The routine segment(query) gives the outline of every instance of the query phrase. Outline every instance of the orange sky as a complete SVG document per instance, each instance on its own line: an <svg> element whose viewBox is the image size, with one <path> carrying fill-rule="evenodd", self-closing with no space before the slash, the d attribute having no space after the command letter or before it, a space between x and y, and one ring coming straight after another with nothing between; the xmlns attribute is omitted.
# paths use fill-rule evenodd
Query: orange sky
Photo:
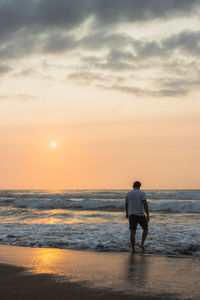
<svg viewBox="0 0 200 300"><path fill-rule="evenodd" d="M133 179L140 179L143 183L143 188L198 188L199 182L199 160L198 160L200 141L197 137L197 131L200 132L198 117L198 113L192 112L185 112L167 114L166 108L158 114L150 113L143 117L143 106L136 111L128 112L119 118L117 112L111 113L110 118L101 112L101 119L88 118L77 122L65 122L61 120L60 124L32 124L2 127L0 131L1 135L1 173L0 177L1 188L43 188L54 189L105 188L129 188ZM58 142L56 148L51 147L51 140Z"/></svg>
<svg viewBox="0 0 200 300"><path fill-rule="evenodd" d="M199 159L200 141L200 119L199 84L200 80L199 15L199 5L194 1L189 2L183 1L178 8L174 0L165 5L160 1L156 11L152 1L148 6L144 1L117 1L118 5L111 6L111 2L95 1L91 10L86 9L85 4L90 4L88 0L75 7L74 2L57 0L55 6L53 1L45 11L45 0L23 2L29 12L26 19L17 8L17 0L0 4L0 19L2 20L0 46L0 150L0 189L18 188L71 189L86 189L101 188L130 189L133 179L141 180L145 189L200 189ZM58 144L55 148L50 147L53 140Z"/></svg>

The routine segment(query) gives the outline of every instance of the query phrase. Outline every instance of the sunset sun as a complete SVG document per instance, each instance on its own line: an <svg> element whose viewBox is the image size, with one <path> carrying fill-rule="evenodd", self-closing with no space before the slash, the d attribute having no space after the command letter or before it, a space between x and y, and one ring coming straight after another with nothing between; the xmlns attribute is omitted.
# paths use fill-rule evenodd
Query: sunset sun
<svg viewBox="0 0 200 300"><path fill-rule="evenodd" d="M54 148L56 147L56 142L54 141L51 142L51 147Z"/></svg>

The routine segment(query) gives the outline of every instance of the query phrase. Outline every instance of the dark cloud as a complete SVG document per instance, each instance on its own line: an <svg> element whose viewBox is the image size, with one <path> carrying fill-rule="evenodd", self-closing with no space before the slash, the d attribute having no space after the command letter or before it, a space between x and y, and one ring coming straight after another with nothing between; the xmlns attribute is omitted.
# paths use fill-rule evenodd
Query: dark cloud
<svg viewBox="0 0 200 300"><path fill-rule="evenodd" d="M115 33L115 24L122 22L141 22L160 18L171 18L177 16L187 16L200 7L200 0L167 0L163 1L153 0L47 0L0 0L0 58L3 62L0 66L0 74L6 73L11 70L6 63L10 61L31 55L69 53L78 54L79 64L71 73L68 78L84 84L94 84L98 86L117 90L138 95L170 96L187 95L193 86L198 87L198 67L194 67L200 56L200 31L193 32L185 31L165 38L154 40L135 39L127 34ZM137 87L132 87L130 83L131 79L127 73L132 73L133 79L137 70L149 71L161 68L160 79L157 71L155 79L156 90L145 91ZM90 17L93 22L85 35L79 38L78 30ZM125 77L123 84L119 84L117 79ZM193 72L189 78L187 71ZM99 31L93 27L98 24ZM168 78L170 73L172 79L168 80Z"/></svg>
<svg viewBox="0 0 200 300"><path fill-rule="evenodd" d="M189 1L171 0L160 1L154 0L112 0L108 1L102 0L32 0L0 0L0 58L4 59L21 57L33 53L57 53L74 49L79 47L91 50L99 50L103 48L110 50L124 50L126 46L132 45L133 53L129 52L130 58L144 57L165 55L166 51L179 47L197 54L199 53L199 34L187 32L169 39L160 44L158 41L144 42L135 40L126 34L108 33L104 31L91 33L78 40L75 36L76 28L84 22L91 16L95 17L104 24L119 22L126 20L133 22L147 20L154 18L160 18L180 14L187 14L199 4L199 0L193 0ZM113 52L112 56L117 56L117 52ZM110 56L109 61L114 60Z"/></svg>
<svg viewBox="0 0 200 300"><path fill-rule="evenodd" d="M88 1L86 0L72 0L74 1L68 0L40 0L42 1L38 1L36 12L36 18L37 18L39 22L45 26L51 26L60 27L65 26L69 29L70 28L78 25L87 17L88 13L87 9L88 5Z"/></svg>
<svg viewBox="0 0 200 300"><path fill-rule="evenodd" d="M0 0L0 39L4 38L10 34L15 33L23 28L28 28L30 32L37 32L38 34L45 30L51 31L54 28L70 30L82 24L88 17L93 16L100 22L103 24L113 23L125 21L133 22L138 21L150 20L154 18L163 18L181 15L189 15L199 4L199 0L166 0L164 1L152 0L73 0L8 0Z"/></svg>
<svg viewBox="0 0 200 300"><path fill-rule="evenodd" d="M185 96L189 94L189 90L185 88L179 88L177 87L173 89L160 89L159 91L155 92L155 96L164 97L170 97Z"/></svg>
<svg viewBox="0 0 200 300"><path fill-rule="evenodd" d="M132 42L133 47L136 53L138 58L145 59L151 57L162 56L166 54L166 50L162 45L160 42L154 40L149 42L150 41L142 41L138 40L137 42L136 40Z"/></svg>
<svg viewBox="0 0 200 300"><path fill-rule="evenodd" d="M179 89L184 87L186 89L197 86L198 88L200 85L200 78L195 79L187 78L186 79L182 78L173 78L175 79L170 79L168 80L164 79L162 83L162 86L166 88L168 88Z"/></svg>
<svg viewBox="0 0 200 300"><path fill-rule="evenodd" d="M85 72L78 72L70 73L68 77L66 78L80 82L78 83L80 84L86 84L88 85L96 83L98 86L99 82L106 84L105 83L108 81L114 79L111 77L103 76L103 74L95 72L83 71Z"/></svg>
<svg viewBox="0 0 200 300"><path fill-rule="evenodd" d="M158 56L161 57L169 54L173 51L179 49L183 54L187 52L187 54L194 54L200 56L200 31L184 31L177 34L174 34L166 38L159 40L137 40L125 34L106 34L103 32L96 34L92 34L83 39L79 41L79 45L85 48L97 50L98 49L107 48L110 52L109 59L117 59L121 58L130 60L141 59ZM132 48L132 52L123 50L127 47Z"/></svg>
<svg viewBox="0 0 200 300"><path fill-rule="evenodd" d="M137 83L134 85L135 80L137 82L138 78L137 77L133 78L131 76L127 76L127 78L123 76L118 76L121 74L114 76L109 76L104 74L86 71L70 73L70 75L66 78L74 81L79 84L94 85L101 88L105 89L116 90L138 96L143 97L170 97L185 96L189 94L192 87L199 85L200 79L198 80L175 78L168 80L159 78L154 80L154 89L145 88L141 88L137 87ZM148 79L143 79L143 82L148 81ZM132 84L130 83L130 79L132 79Z"/></svg>
<svg viewBox="0 0 200 300"><path fill-rule="evenodd" d="M83 56L80 62L78 73L75 71L69 78L80 83L80 73L82 84L93 84L99 87L119 90L123 92L130 93L139 96L172 97L188 95L192 89L199 87L200 79L200 73L199 69L200 59L199 43L200 39L200 31L194 32L184 31L163 39L157 40L137 40L125 35L122 35L98 33L97 37L98 43L96 43L94 34L87 37L87 46L91 43L94 53L98 53L97 45L98 44L101 55ZM105 77L105 82L99 77L93 79L93 71L95 70L101 74L107 72L112 74L113 79ZM136 83L141 81L151 83L155 89L151 90L138 88ZM138 71L151 74L155 75L138 78ZM115 83L114 78L118 76L124 77L123 86L121 82ZM85 41L81 40L79 45L86 49Z"/></svg>
<svg viewBox="0 0 200 300"><path fill-rule="evenodd" d="M130 22L150 20L157 18L164 18L191 14L191 13L199 4L199 0L167 0L163 1L153 0L101 0L97 0L94 5L93 11L96 16L98 21L103 24L108 24L120 22Z"/></svg>
<svg viewBox="0 0 200 300"><path fill-rule="evenodd" d="M6 35L9 33L16 32L21 29L27 27L30 31L33 30L39 32L46 29L51 30L51 27L60 28L66 27L66 29L70 29L82 23L88 14L87 9L87 1L83 0L73 0L75 1L67 0L4 0L0 0L0 33Z"/></svg>
<svg viewBox="0 0 200 300"><path fill-rule="evenodd" d="M193 32L189 31L185 31L178 34L172 36L163 41L162 46L165 50L166 51L170 51L175 49L179 49L179 50L191 55L195 55L200 56L200 31Z"/></svg>
<svg viewBox="0 0 200 300"><path fill-rule="evenodd" d="M87 5L87 1L81 0L56 0L58 1L50 0L8 0L4 1L0 0L0 58L4 59L13 58L17 58L32 53L50 52L51 53L64 51L72 47L73 39L69 32L84 21L88 14L86 9Z"/></svg>
<svg viewBox="0 0 200 300"><path fill-rule="evenodd" d="M67 76L67 80L72 80L79 84L80 85L92 85L100 88L107 89L112 89L111 87L116 85L120 83L121 85L124 81L125 83L125 78L121 76L121 77L116 75L114 78L112 75L104 74L96 72L84 71L85 72L78 71L77 72L71 73Z"/></svg>
<svg viewBox="0 0 200 300"><path fill-rule="evenodd" d="M54 32L50 34L44 39L40 39L40 43L41 42L43 46L41 47L43 52L46 53L58 53L71 50L75 48L77 45L77 43L75 39L72 35L68 35L65 33Z"/></svg>
<svg viewBox="0 0 200 300"><path fill-rule="evenodd" d="M94 84L99 87L119 90L123 92L130 93L139 96L172 97L188 95L193 88L198 88L200 81L199 61L200 55L200 51L198 51L200 32L187 32L176 34L159 41L144 41L132 39L129 37L123 36L125 42L124 46L126 49L128 45L129 50L124 50L123 48L116 47L116 34L114 40L110 34L110 42L107 52L100 56L86 56L82 58L79 72L74 72L72 77L68 78L75 80L80 80L80 69L82 83L84 83L84 75L87 70L87 75L85 84ZM92 71L90 79L88 81L90 69L92 70L111 72L113 80L107 79L104 83L99 77L93 80ZM137 84L131 84L139 81L150 82L156 88L153 90L137 88ZM137 74L138 70L154 74L154 76L139 78ZM113 79L119 75L124 78L123 86L119 81L116 85ZM99 47L105 48L106 42L108 36L104 35L105 41L102 37ZM190 36L190 44L187 40L186 36ZM190 51L190 47L194 47L193 51ZM118 35L120 41L122 36Z"/></svg>
<svg viewBox="0 0 200 300"><path fill-rule="evenodd" d="M18 32L16 31L20 30L18 29L28 25L29 16L29 12L28 7L31 11L32 3L32 1L27 0L1 0L0 3L0 40L5 39L9 33Z"/></svg>
<svg viewBox="0 0 200 300"><path fill-rule="evenodd" d="M0 74L4 74L9 72L13 69L7 65L2 64L1 66L0 64Z"/></svg>
<svg viewBox="0 0 200 300"><path fill-rule="evenodd" d="M114 47L118 49L122 49L132 41L132 38L129 36L125 34L107 33L104 31L99 31L101 32L97 32L89 34L83 38L79 41L79 46L83 47L83 48L92 50L96 50L104 48L109 48Z"/></svg>
<svg viewBox="0 0 200 300"><path fill-rule="evenodd" d="M103 57L91 56L82 58L82 67L90 69L91 67L94 69L104 70L115 71L119 71L123 72L124 71L133 70L133 65L129 62L131 61L126 60L126 53L129 58L130 58L128 53L120 52L114 53L111 51L108 55ZM122 54L122 56L119 55Z"/></svg>
<svg viewBox="0 0 200 300"><path fill-rule="evenodd" d="M168 38L158 41L146 41L138 40L122 35L114 35L114 39L111 34L107 35L98 36L100 54L102 49L107 49L103 56L86 56L82 58L81 63L82 68L87 68L91 67L93 68L114 71L118 70L120 72L140 69L141 70L149 69L156 66L165 67L167 71L179 73L180 76L185 72L186 68L193 69L194 71L196 62L193 56L193 53L200 58L200 50L198 52L200 32L182 32ZM93 50L94 45L93 40L94 36L93 35L87 38L91 42ZM182 61L178 56L176 62L175 59L177 52L182 55ZM191 43L189 45L187 39L182 37L190 36ZM79 48L82 44L84 49L85 47L81 40ZM94 51L98 54L96 46ZM120 43L123 39L124 43ZM190 47L193 48L190 52ZM190 56L190 61L187 60ZM89 47L89 43L86 45ZM120 48L118 44L120 44ZM129 48L129 50L125 49Z"/></svg>
<svg viewBox="0 0 200 300"><path fill-rule="evenodd" d="M122 86L118 85L116 86L111 86L110 89L119 90L119 91L129 93L138 96L149 97L168 97L185 96L188 94L188 90L186 89L175 88L173 89L161 89L153 90L146 88L148 89L143 89L135 87L129 86Z"/></svg>
<svg viewBox="0 0 200 300"><path fill-rule="evenodd" d="M91 50L98 50L107 49L108 53L106 60L108 62L124 61L135 62L141 60L161 58L166 56L170 56L172 52L177 50L184 55L187 54L200 56L200 31L184 31L179 33L160 40L137 40L125 34L105 34L104 32L100 32L97 34L91 34L77 42L78 47L85 48ZM93 63L95 63L95 60L93 56ZM130 50L126 50L127 47Z"/></svg>
<svg viewBox="0 0 200 300"><path fill-rule="evenodd" d="M4 43L0 43L0 60L16 59L27 56L33 54L43 54L41 53L48 54L56 54L62 52L66 52L76 48L77 47L77 43L75 39L72 35L69 35L64 32L58 32L55 30L50 33L45 33L40 35L30 34L27 30L21 30L18 35L10 39Z"/></svg>

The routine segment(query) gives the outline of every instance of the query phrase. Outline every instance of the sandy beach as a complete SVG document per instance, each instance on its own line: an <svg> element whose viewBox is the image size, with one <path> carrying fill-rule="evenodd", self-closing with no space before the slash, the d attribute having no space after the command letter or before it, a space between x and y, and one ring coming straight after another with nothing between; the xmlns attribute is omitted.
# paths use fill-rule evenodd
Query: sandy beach
<svg viewBox="0 0 200 300"><path fill-rule="evenodd" d="M200 291L199 282L200 260L198 257L179 257L138 254L133 255L130 253L101 253L85 251L81 251L54 249L20 247L0 245L0 249L1 299L94 299L191 299L195 300L199 299Z"/></svg>

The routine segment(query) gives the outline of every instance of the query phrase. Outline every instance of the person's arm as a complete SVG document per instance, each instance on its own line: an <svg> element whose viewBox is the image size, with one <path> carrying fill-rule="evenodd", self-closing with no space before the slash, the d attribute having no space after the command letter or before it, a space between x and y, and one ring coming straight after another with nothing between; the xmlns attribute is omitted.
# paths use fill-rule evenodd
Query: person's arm
<svg viewBox="0 0 200 300"><path fill-rule="evenodd" d="M126 216L126 218L128 218L128 200L126 196L125 204Z"/></svg>
<svg viewBox="0 0 200 300"><path fill-rule="evenodd" d="M143 200L144 208L145 211L147 216L147 221L148 223L150 219L149 214L149 210L147 200Z"/></svg>

